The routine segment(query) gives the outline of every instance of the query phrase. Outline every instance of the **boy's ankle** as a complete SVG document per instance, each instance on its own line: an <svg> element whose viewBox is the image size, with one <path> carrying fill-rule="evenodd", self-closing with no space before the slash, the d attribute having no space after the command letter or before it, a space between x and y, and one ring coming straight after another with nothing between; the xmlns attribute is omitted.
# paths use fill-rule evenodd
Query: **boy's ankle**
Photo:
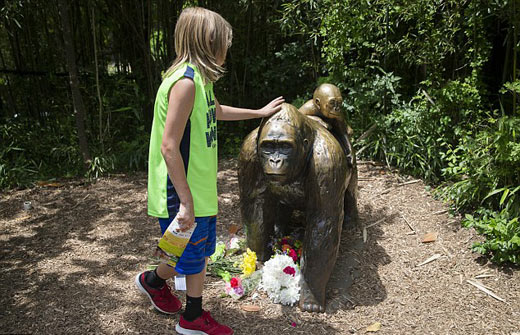
<svg viewBox="0 0 520 335"><path fill-rule="evenodd" d="M149 271L145 272L145 283L149 286L154 289L160 289L165 285L166 281L158 276L156 270L152 271Z"/></svg>
<svg viewBox="0 0 520 335"><path fill-rule="evenodd" d="M182 314L184 319L187 321L191 322L201 316L203 312L202 307L202 297L191 297L187 295L186 296L186 307L184 313Z"/></svg>

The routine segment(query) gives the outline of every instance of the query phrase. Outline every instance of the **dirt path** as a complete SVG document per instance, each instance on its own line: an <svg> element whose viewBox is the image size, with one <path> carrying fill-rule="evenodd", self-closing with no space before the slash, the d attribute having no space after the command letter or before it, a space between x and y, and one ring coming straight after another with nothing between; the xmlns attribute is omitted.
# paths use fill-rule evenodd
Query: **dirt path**
<svg viewBox="0 0 520 335"><path fill-rule="evenodd" d="M380 321L382 327L376 334L520 334L520 272L516 269L495 267L473 253L467 248L479 238L472 230L462 229L457 219L448 216L442 203L432 198L422 182L404 184L407 180L380 167L369 164L360 164L360 206L361 224L368 226L364 244L362 229L353 227L343 231L339 258L327 291L328 299L327 312L323 314L302 313L297 308L271 304L263 294L254 301L250 299L237 301L220 297L224 283L208 276L204 295L205 305L217 319L231 325L238 334L273 334L285 332L301 334L364 334L368 326ZM123 333L172 334L179 316L164 316L151 309L147 300L134 289L134 275L146 267L148 258L159 237L159 228L155 221L146 215L146 179L144 175L106 178L92 185L73 184L52 185L2 194L0 202L0 243L1 287L0 333L66 334ZM227 237L227 227L231 224L240 224L236 161L231 160L221 163L219 175L220 206L219 235L224 241ZM487 295L466 281L482 274L489 275L479 280L506 302L501 302ZM242 312L240 305L254 302L262 308L259 312ZM421 238L430 231L439 234L435 243L421 243ZM416 266L434 255L441 255L434 262L421 266ZM22 203L31 200L34 208L24 212Z"/></svg>

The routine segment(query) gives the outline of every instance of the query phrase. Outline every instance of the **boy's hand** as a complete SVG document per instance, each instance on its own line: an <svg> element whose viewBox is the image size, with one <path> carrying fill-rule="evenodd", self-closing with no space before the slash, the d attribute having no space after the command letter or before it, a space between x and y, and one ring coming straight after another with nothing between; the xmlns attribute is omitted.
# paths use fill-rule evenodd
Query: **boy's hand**
<svg viewBox="0 0 520 335"><path fill-rule="evenodd" d="M285 101L282 95L273 100L265 106L259 110L260 117L266 117L271 115L277 112L281 109L281 104L285 102Z"/></svg>
<svg viewBox="0 0 520 335"><path fill-rule="evenodd" d="M177 214L176 218L179 223L180 231L184 232L188 230L193 227L195 220L193 205L189 206L187 206L181 203L180 206L179 211Z"/></svg>

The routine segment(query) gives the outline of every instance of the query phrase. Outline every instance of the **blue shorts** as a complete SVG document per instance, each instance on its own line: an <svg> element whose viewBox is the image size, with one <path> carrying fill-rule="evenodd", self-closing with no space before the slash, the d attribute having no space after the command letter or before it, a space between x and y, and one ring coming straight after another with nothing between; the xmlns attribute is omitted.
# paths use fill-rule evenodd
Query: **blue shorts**
<svg viewBox="0 0 520 335"><path fill-rule="evenodd" d="M209 217L196 217L195 221L197 225L186 248L181 256L179 261L176 265L175 269L179 274L188 275L197 274L203 271L205 266L205 258L210 256L215 252L216 240L216 216L211 216ZM159 218L159 222L162 234L164 233L175 216L174 214L171 218Z"/></svg>

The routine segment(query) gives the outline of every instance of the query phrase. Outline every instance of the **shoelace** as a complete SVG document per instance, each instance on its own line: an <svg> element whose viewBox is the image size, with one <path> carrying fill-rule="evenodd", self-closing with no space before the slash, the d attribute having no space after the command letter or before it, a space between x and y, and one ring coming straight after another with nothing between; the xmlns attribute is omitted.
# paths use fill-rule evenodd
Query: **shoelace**
<svg viewBox="0 0 520 335"><path fill-rule="evenodd" d="M166 290L168 290L168 288L166 284L159 290L160 291L156 294L156 298L155 299L162 302L167 300L167 294Z"/></svg>

